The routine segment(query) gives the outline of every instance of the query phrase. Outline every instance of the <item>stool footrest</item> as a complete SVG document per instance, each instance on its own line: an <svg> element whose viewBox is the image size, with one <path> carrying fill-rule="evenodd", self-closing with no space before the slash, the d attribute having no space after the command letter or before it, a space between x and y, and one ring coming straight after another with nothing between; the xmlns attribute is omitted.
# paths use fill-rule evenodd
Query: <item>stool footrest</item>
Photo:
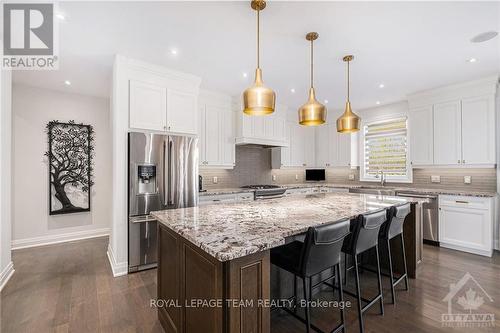
<svg viewBox="0 0 500 333"><path fill-rule="evenodd" d="M380 294L371 299L367 299L363 297L359 297L363 302L367 303L362 308L362 312L364 312L382 298L382 294ZM356 293L343 289L343 292L349 295L354 297L358 297L358 295Z"/></svg>

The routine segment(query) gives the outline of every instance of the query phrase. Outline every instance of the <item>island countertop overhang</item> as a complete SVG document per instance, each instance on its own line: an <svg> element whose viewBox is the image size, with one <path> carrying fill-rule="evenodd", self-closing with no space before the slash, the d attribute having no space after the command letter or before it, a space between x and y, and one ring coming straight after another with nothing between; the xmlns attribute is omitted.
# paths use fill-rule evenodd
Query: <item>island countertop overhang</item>
<svg viewBox="0 0 500 333"><path fill-rule="evenodd" d="M167 210L152 212L153 216L163 225L195 245L211 256L222 262L240 258L258 252L267 250L285 244L285 238L303 233L310 227L350 219L362 214L373 212L393 206L421 202L423 199L360 194L334 193L318 194L289 197L240 203L223 204Z"/></svg>

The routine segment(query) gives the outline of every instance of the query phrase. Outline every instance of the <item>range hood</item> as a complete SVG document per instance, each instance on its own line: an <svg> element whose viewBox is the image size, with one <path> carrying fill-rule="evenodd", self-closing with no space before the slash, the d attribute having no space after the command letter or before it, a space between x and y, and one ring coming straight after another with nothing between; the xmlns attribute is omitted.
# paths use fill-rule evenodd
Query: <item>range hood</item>
<svg viewBox="0 0 500 333"><path fill-rule="evenodd" d="M240 111L243 109L241 97L233 98L233 108L236 117L235 121L236 125L235 142L236 146L252 146L268 148L288 147L289 143L287 137L287 122L286 118L287 112L287 107L280 104L276 104L275 110L271 115L255 116L248 115Z"/></svg>
<svg viewBox="0 0 500 333"><path fill-rule="evenodd" d="M289 147L289 143L285 141L272 139L252 137L236 137L235 140L235 144L238 146L251 146L265 148Z"/></svg>

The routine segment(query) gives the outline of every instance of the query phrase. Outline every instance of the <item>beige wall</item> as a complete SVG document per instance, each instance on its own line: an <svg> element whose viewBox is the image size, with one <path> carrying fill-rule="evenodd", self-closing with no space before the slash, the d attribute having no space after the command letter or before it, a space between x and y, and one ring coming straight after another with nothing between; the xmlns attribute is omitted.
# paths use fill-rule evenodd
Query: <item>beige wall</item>
<svg viewBox="0 0 500 333"><path fill-rule="evenodd" d="M200 173L203 177L204 188L209 189L238 187L250 184L282 184L303 183L305 180L303 168L277 170L271 168L271 154L268 148L236 147L236 167L232 170L201 169ZM460 169L431 168L427 169L413 169L413 184L396 184L401 186L425 188L470 189L472 191L496 191L496 170L492 168L488 169ZM359 170L347 168L328 168L326 174L327 182L341 184L375 184L371 182L359 182ZM437 184L430 182L431 175L441 175L441 183ZM467 185L463 183L463 176L472 176L472 184ZM355 181L349 181L349 173L355 175ZM218 177L218 183L213 185L212 178ZM272 175L276 175L276 181L272 181ZM294 179L297 174L298 180Z"/></svg>
<svg viewBox="0 0 500 333"><path fill-rule="evenodd" d="M109 232L111 199L111 134L109 116L109 101L105 99L85 96L19 85L13 85L13 219L12 231L14 247L34 245L41 243L88 236ZM51 120L67 121L72 120L76 122L93 125L95 132L94 185L91 190L91 211L79 213L49 216L48 211L48 165L44 153L48 148L45 126Z"/></svg>
<svg viewBox="0 0 500 333"><path fill-rule="evenodd" d="M11 259L11 233L12 221L11 198L11 187L12 183L11 179L12 170L11 166L12 162L11 146L12 134L11 125L12 121L11 102L11 72L2 70L0 72L0 291L7 282L13 272L13 265Z"/></svg>

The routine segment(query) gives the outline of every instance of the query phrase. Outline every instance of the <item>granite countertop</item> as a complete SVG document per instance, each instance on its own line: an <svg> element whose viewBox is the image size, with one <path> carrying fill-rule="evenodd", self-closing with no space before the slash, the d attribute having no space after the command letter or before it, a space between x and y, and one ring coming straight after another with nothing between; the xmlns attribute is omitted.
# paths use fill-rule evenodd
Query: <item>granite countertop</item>
<svg viewBox="0 0 500 333"><path fill-rule="evenodd" d="M152 212L153 216L162 224L185 238L212 256L221 261L227 261L272 248L284 244L287 237L305 232L309 227L356 217L360 214L377 211L384 208L409 202L416 202L420 199L345 193L329 193L325 194L303 195L275 199L251 201L242 203L221 204Z"/></svg>
<svg viewBox="0 0 500 333"><path fill-rule="evenodd" d="M403 192L412 192L416 194L445 195L470 196L475 197L495 197L497 192L479 191L470 191L466 189L455 190L440 188L429 189L412 187L407 187L386 185L385 188ZM295 184L285 184L279 185L288 189L306 188L317 187L346 188L346 189L353 188L358 188L362 187L367 188L380 188L380 185L350 184L319 183L318 183L299 183ZM229 194L253 192L255 190L238 188L229 188L225 189L209 190L205 192L200 192L200 196L211 195Z"/></svg>

